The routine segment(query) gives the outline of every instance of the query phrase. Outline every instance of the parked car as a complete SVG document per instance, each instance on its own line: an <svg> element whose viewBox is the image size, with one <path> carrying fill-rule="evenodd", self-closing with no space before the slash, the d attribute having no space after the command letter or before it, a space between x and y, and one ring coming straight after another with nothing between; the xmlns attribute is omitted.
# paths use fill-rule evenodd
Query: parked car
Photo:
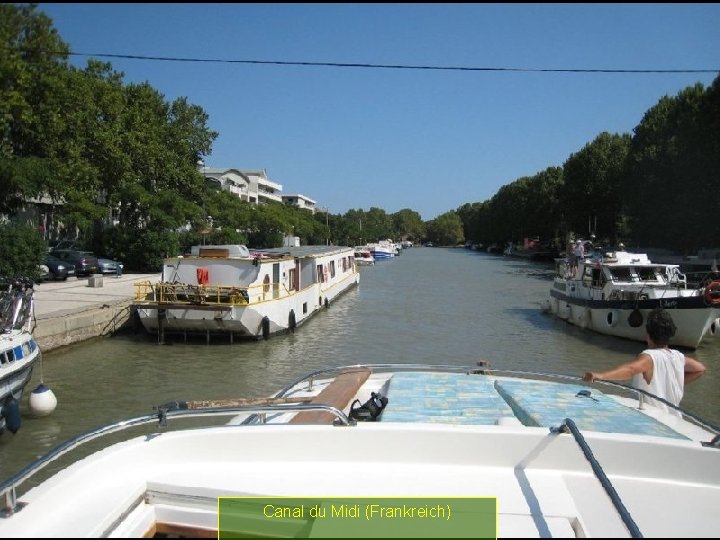
<svg viewBox="0 0 720 540"><path fill-rule="evenodd" d="M49 279L49 274L50 270L46 264L40 264L42 265L38 265L38 272L37 283L40 283Z"/></svg>
<svg viewBox="0 0 720 540"><path fill-rule="evenodd" d="M58 280L65 281L68 276L75 276L75 268L73 263L64 260L52 255L47 254L45 264L48 268L48 274L46 279L53 280Z"/></svg>
<svg viewBox="0 0 720 540"><path fill-rule="evenodd" d="M98 260L96 256L89 252L83 251L64 249L54 249L51 253L51 255L74 265L76 277L93 275L98 272Z"/></svg>
<svg viewBox="0 0 720 540"><path fill-rule="evenodd" d="M102 257L98 257L98 273L105 274L121 274L124 267L123 263L118 261ZM119 271L117 270L119 265Z"/></svg>

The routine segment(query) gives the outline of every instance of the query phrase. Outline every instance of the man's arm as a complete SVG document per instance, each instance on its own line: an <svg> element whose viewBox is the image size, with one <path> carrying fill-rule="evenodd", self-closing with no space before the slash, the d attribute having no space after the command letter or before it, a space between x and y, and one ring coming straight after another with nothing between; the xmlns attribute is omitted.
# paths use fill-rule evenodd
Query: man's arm
<svg viewBox="0 0 720 540"><path fill-rule="evenodd" d="M650 356L646 354L640 354L635 360L622 364L608 370L600 372L586 372L582 379L589 382L599 379L610 380L626 380L631 378L638 373L646 373L654 367ZM688 364L686 361L686 370Z"/></svg>
<svg viewBox="0 0 720 540"><path fill-rule="evenodd" d="M693 358L685 355L684 381L686 385L687 384L691 383L698 379L705 374L706 368L704 364Z"/></svg>

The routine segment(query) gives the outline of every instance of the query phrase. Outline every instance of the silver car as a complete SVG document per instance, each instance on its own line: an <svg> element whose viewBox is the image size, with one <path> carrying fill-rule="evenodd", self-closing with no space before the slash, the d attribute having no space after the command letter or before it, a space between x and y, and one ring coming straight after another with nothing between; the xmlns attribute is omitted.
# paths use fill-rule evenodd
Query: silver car
<svg viewBox="0 0 720 540"><path fill-rule="evenodd" d="M124 267L123 263L121 262L106 258L98 257L98 273L103 274L116 274L121 275Z"/></svg>

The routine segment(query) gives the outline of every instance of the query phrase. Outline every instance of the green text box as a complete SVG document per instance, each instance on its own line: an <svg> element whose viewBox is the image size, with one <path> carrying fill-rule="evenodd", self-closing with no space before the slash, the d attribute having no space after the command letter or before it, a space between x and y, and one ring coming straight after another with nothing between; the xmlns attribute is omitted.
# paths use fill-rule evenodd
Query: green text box
<svg viewBox="0 0 720 540"><path fill-rule="evenodd" d="M493 497L301 497L220 497L219 502L219 538L246 538L250 537L273 538L378 538L382 537L429 538L496 538L497 522L497 499Z"/></svg>

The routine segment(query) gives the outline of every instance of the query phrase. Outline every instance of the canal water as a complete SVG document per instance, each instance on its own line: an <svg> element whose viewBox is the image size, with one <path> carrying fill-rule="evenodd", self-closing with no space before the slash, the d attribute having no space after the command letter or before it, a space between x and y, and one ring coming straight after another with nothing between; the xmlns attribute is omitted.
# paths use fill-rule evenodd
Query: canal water
<svg viewBox="0 0 720 540"><path fill-rule="evenodd" d="M405 250L400 257L361 269L360 284L291 334L275 336L266 341L226 343L182 342L158 344L156 336L130 331L45 353L41 370L37 368L21 405L26 412L28 392L42 380L57 396L59 406L49 418L30 418L26 413L19 433L0 435L0 479L5 479L67 439L110 422L152 413L155 405L175 400L214 399L266 396L307 372L327 367L363 363L426 363L471 366L483 359L493 368L550 372L581 376L585 370L601 370L628 360L641 351L644 344L600 335L574 327L543 312L542 305L547 297L554 271L551 266L461 249L417 247ZM720 338L706 340L692 355L707 364L707 375L686 388L683 407L720 426Z"/></svg>

